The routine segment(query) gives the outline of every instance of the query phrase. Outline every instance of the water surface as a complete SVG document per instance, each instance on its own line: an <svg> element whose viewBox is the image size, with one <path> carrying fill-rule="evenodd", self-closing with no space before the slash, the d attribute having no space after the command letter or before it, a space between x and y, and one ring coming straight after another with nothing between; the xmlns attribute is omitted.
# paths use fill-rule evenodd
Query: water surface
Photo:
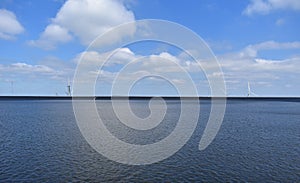
<svg viewBox="0 0 300 183"><path fill-rule="evenodd" d="M210 107L210 102L206 100L201 102L200 116L197 128L188 143L174 155L167 159L151 165L139 166L132 166L120 164L112 161L97 153L83 138L76 124L71 101L67 100L0 100L0 182L56 182L79 181L102 182L165 182L196 181L213 182L240 181L261 182L265 181L288 182L300 182L300 102L290 100L280 101L256 100L228 100L225 117L220 130L212 144L203 151L198 151L198 144L209 115ZM167 136L175 127L180 111L180 102L176 100L167 101L168 110L164 121L155 129L143 132L124 127L116 118L111 108L109 100L96 101L99 112L106 120L107 128L120 139L129 143L144 144L156 142ZM141 117L149 116L148 100L132 100L131 105L134 112Z"/></svg>

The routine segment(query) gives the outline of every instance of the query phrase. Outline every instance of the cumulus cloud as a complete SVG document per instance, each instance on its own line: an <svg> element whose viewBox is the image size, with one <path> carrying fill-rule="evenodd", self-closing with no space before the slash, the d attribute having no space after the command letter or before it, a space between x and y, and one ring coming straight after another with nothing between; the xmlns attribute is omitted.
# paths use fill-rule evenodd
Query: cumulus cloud
<svg viewBox="0 0 300 183"><path fill-rule="evenodd" d="M300 48L299 43L280 43L268 44L268 42L264 42L259 44L254 45L250 45L238 52L234 53L226 54L218 57L222 67L227 70L234 71L241 71L247 73L251 71L258 71L262 72L266 71L291 72L299 72L299 66L300 57L294 57L283 59L267 59L259 57L258 51L265 49L275 50L278 49L291 49Z"/></svg>
<svg viewBox="0 0 300 183"><path fill-rule="evenodd" d="M300 42L283 42L283 43L272 41L265 41L267 42L258 43L260 44L249 45L240 52L240 56L243 57L256 57L259 51L264 50L275 50L292 49L299 49L300 47Z"/></svg>
<svg viewBox="0 0 300 183"><path fill-rule="evenodd" d="M95 51L86 51L79 54L74 58L75 62L79 63L80 59L80 67L85 70L84 74L80 77L85 81L94 76L98 76L99 81L104 81L108 83L112 83L116 76L116 75L120 73L121 69L126 68L126 70L122 70L122 80L130 81L133 77L137 77L146 75L159 74L161 73L168 74L171 76L171 80L173 79L178 83L182 82L181 75L177 74L183 72L175 66L174 62L180 66L179 59L175 56L169 53L165 52L155 55L153 54L145 56L136 54L128 48L121 48L113 51L102 53ZM101 70L99 70L101 64L104 64ZM107 60L104 60L109 56L111 57Z"/></svg>
<svg viewBox="0 0 300 183"><path fill-rule="evenodd" d="M272 71L285 72L292 73L290 72L295 72L295 73L299 72L299 68L300 64L299 65L300 58L296 57L292 58L280 60L264 59L260 58L254 59L255 61L253 65L253 68L257 67L256 68L258 69L268 71L268 70Z"/></svg>
<svg viewBox="0 0 300 183"><path fill-rule="evenodd" d="M129 48L122 48L104 53L100 53L96 51L85 51L81 53L78 54L74 59L75 63L79 63L79 61L80 61L82 65L88 65L91 67L102 66L100 65L104 64L104 66L113 66L119 64L124 65L131 61L135 60L135 59L140 56L134 54ZM111 56L110 58L108 57Z"/></svg>
<svg viewBox="0 0 300 183"><path fill-rule="evenodd" d="M300 49L300 42L286 42L266 41L260 43L249 45L239 51L217 56L223 72L210 72L204 73L198 63L181 53L175 55L169 52L163 52L155 54L151 54L146 56L136 54L128 48L122 48L116 52L100 71L98 67L99 63L103 63L104 58L113 52L100 53L93 51L83 53L78 55L85 54L84 61L91 67L86 67L90 72L85 75L91 74L98 77L98 81L104 81L112 85L114 79L120 72L122 68L129 66L123 74L121 80L128 81L135 77L148 75L150 80L153 82L151 86L155 87L161 84L151 77L156 75L163 74L168 76L170 80L177 84L182 84L186 82L184 75L188 73L197 85L198 90L205 93L209 88L207 79L211 78L224 76L226 84L229 89L229 93L241 92L241 84L245 87L247 93L247 82L250 81L252 85L256 85L262 88L267 87L273 87L272 84L283 81L288 79L288 83L292 84L298 81L298 79L300 71L300 56L292 56L284 59L268 58L263 58L258 53L263 50L273 50L275 51L285 49ZM216 67L210 60L201 61L203 68L210 70L210 67ZM132 63L133 59L137 61Z"/></svg>
<svg viewBox="0 0 300 183"><path fill-rule="evenodd" d="M48 50L53 49L55 48L56 44L61 43L65 43L73 39L72 38L72 37L68 31L68 30L58 25L52 24L50 26L49 24L41 35L39 40L33 41L34 40L29 41L29 44L33 46L41 47Z"/></svg>
<svg viewBox="0 0 300 183"><path fill-rule="evenodd" d="M282 59L268 59L260 57L258 53L261 50L270 50L293 49L300 49L300 42L287 42L281 43L273 41L268 41L260 43L246 46L245 48L238 52L225 54L218 56L219 62L220 62L225 75L225 79L231 81L229 84L231 89L233 85L238 89L240 84L249 81L256 83L264 81L264 82L269 83L268 86L272 83L275 83L281 80L289 80L286 78L291 78L291 79L288 81L292 83L296 81L293 78L298 78L300 71L300 57L294 56L288 58Z"/></svg>
<svg viewBox="0 0 300 183"><path fill-rule="evenodd" d="M247 15L260 14L267 14L271 12L271 11L280 10L300 10L300 1L298 0L251 0L251 2L246 8L243 12L243 14Z"/></svg>
<svg viewBox="0 0 300 183"><path fill-rule="evenodd" d="M145 57L141 55L136 54L128 48L122 48L117 51L115 50L111 52L101 53L93 51L80 53L76 58L77 60L83 56L83 61L90 61L86 62L92 65L92 69L97 64L102 63L107 56L115 52L105 65L109 67L119 64L124 66L134 60L138 60L135 68L140 71L155 72L172 72L174 73L183 71L175 67L174 63L189 72L201 72L201 68L198 63L185 56L181 56L182 53L176 55L166 52L162 52L158 54L151 54ZM298 72L300 67L298 67L300 58L296 56L280 60L273 59L267 59L259 57L259 52L263 50L283 50L300 49L300 42L286 42L267 41L256 44L249 45L237 52L229 53L218 56L220 66L228 71L248 71L252 69L258 71L266 71L270 70L288 72ZM211 60L207 60L203 61L198 61L202 64L201 66L205 65L205 68L210 68ZM221 73L212 73L214 75Z"/></svg>
<svg viewBox="0 0 300 183"><path fill-rule="evenodd" d="M47 65L39 64L30 64L22 62L15 62L17 63L5 64L0 65L0 73L4 74L2 79L9 79L11 80L13 78L17 80L24 79L24 80L28 79L32 80L34 78L45 78L53 80L57 80L65 82L67 78L73 75L74 69L70 69L69 67L59 68L51 67Z"/></svg>
<svg viewBox="0 0 300 183"><path fill-rule="evenodd" d="M50 95L62 93L66 91L65 87L69 78L73 75L74 69L73 67L72 71L69 67L56 67L54 63L50 66L45 64L31 64L23 62L16 62L9 64L0 64L0 81L3 87L9 83L15 83L15 93L13 93L13 88L5 86L1 92L2 95L12 94L19 95L39 95L43 94Z"/></svg>
<svg viewBox="0 0 300 183"><path fill-rule="evenodd" d="M11 40L11 39L15 39L15 36L23 32L24 30L23 26L20 24L15 15L13 12L4 9L0 9L0 39Z"/></svg>
<svg viewBox="0 0 300 183"><path fill-rule="evenodd" d="M63 43L67 42L71 40L71 36L76 36L80 40L82 44L87 45L91 43L96 37L102 34L110 29L115 26L119 25L123 23L134 21L135 19L133 12L127 9L124 4L124 1L116 0L67 0L61 8L56 15L56 17L51 20L51 24L47 26L47 27L38 40L30 41L30 45L31 44L45 48L55 48L59 43ZM132 35L135 30L134 26L133 28L124 32L120 33L116 39L120 39L126 35Z"/></svg>
<svg viewBox="0 0 300 183"><path fill-rule="evenodd" d="M46 75L52 75L61 74L61 72L59 71L57 71L45 65L33 65L25 63L19 62L15 63L14 63L7 65L0 65L0 71L5 72L10 72L16 74L25 74L40 73Z"/></svg>

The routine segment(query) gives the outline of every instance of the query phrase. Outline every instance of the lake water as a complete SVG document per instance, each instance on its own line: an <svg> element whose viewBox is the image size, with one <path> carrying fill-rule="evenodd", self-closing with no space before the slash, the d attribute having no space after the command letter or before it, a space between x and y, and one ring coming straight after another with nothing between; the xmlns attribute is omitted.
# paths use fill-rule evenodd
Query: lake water
<svg viewBox="0 0 300 183"><path fill-rule="evenodd" d="M85 140L79 130L73 113L72 102L67 100L0 100L0 182L64 182L77 181L100 182L193 182L197 181L212 182L246 181L253 182L300 182L300 102L295 101L247 100L228 100L225 117L221 128L214 141L203 151L198 151L198 145L209 115L211 105L209 101L201 101L201 110L198 125L194 133L185 146L172 156L162 161L150 165L136 166L120 164L110 160L95 151ZM119 138L126 142L142 144L152 143L160 140L167 136L175 127L180 111L180 102L176 100L167 101L168 110L165 119L159 127L149 131L140 132L127 128L121 128L112 112L109 100L97 101L99 114L105 116L107 128ZM148 106L148 100L132 100L131 105L134 112L139 116L144 117L149 114Z"/></svg>

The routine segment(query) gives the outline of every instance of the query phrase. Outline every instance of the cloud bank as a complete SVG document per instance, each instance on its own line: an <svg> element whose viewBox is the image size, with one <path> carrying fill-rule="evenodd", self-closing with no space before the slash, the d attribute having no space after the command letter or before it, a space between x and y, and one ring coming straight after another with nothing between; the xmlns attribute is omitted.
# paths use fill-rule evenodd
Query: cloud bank
<svg viewBox="0 0 300 183"><path fill-rule="evenodd" d="M183 52L175 54L170 52L161 52L156 54L144 55L137 54L129 48L123 48L107 52L87 51L80 53L73 59L69 61L73 66L63 65L59 63L55 64L53 58L38 65L32 65L19 62L6 65L0 65L0 73L6 73L7 80L14 77L29 78L32 82L36 78L45 78L62 82L63 83L74 74L76 64L81 57L84 65L89 70L82 79L82 82L88 82L91 77L98 76L97 86L101 87L100 91L108 91L112 84L115 78L127 64L131 64L131 68L122 76L123 81L130 81L133 77L137 77L145 75L167 74L174 83L181 84L185 83L182 71L174 63L178 65L183 69L188 72L198 87L199 95L209 95L209 86L207 81L207 77L217 77L224 74L226 85L229 95L233 93L239 95L241 91L245 91L245 96L247 92L247 82L250 81L253 86L255 93L259 95L264 90L269 89L271 93L283 91L285 87L289 87L289 91L294 92L293 87L295 87L295 83L299 83L300 63L300 57L296 55L288 57L284 59L268 58L261 57L259 52L263 50L280 50L285 49L289 50L293 49L297 51L300 49L300 42L276 42L272 40L246 46L242 49L238 51L224 54L217 56L224 73L213 73L207 76L203 72L197 63L189 57ZM141 86L155 92L159 91L159 87L166 83L154 77L148 77L146 84ZM104 58L113 53L108 62L104 63ZM201 62L209 67L210 61ZM104 67L100 70L99 65L104 64Z"/></svg>

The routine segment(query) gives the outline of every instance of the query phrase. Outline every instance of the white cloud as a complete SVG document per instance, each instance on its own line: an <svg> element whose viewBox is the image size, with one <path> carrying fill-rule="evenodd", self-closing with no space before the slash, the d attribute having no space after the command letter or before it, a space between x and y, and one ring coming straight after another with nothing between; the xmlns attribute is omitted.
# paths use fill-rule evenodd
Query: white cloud
<svg viewBox="0 0 300 183"><path fill-rule="evenodd" d="M266 49L272 50L285 49L300 49L300 42L292 42L280 43L272 41L268 41L257 44L251 45L246 47L239 52L227 54L218 57L223 70L225 75L226 80L237 81L236 83L240 83L244 81L258 81L265 80L271 83L273 79L274 80L286 79L285 77L299 76L300 70L300 57L292 57L284 59L267 59L259 57L258 51Z"/></svg>
<svg viewBox="0 0 300 183"><path fill-rule="evenodd" d="M43 46L46 45L46 48L54 48L59 43L64 43L70 40L71 34L75 36L80 40L82 44L87 45L91 43L96 37L102 34L110 29L115 26L119 25L123 23L130 22L135 20L133 12L128 10L125 6L123 1L117 0L67 0L61 8L56 15L56 17L51 20L51 24L46 27L45 31L41 35L39 39L35 41L31 41L31 43L36 43L37 46L45 47ZM121 33L114 39L120 39L126 35L132 35L136 29L134 28Z"/></svg>
<svg viewBox="0 0 300 183"><path fill-rule="evenodd" d="M200 68L198 63L189 58L181 54L176 55L166 52L144 56L136 54L128 48L122 48L112 56L108 63L106 63L102 71L98 72L98 71L94 64L103 62L103 58L112 53L112 52L103 53L93 52L87 52L87 57L84 59L91 60L91 67L87 67L93 76L98 75L101 81L111 84L117 75L121 71L120 68L124 68L127 64L132 64L123 72L121 80L128 81L135 77L147 75L152 76L163 74L169 77L170 80L177 84L182 84L186 82L183 76L185 75L184 70L189 74L197 85L200 92L206 91L208 84L204 82L207 78L224 76L226 84L229 89L229 93L241 92L243 86L247 93L247 81L251 81L251 84L261 88L275 86L277 82L281 82L290 78L299 78L300 69L300 57L295 56L283 59L268 59L260 57L258 53L262 50L273 50L275 51L285 49L300 49L300 42L283 42L267 41L256 44L249 45L242 49L238 52L219 55L218 59L223 72L207 72L207 75L205 79L205 74ZM217 66L208 60L206 60L202 62L202 66L210 71L211 67ZM287 83L295 83L296 79L290 79ZM158 86L160 85L157 81L153 86ZM134 63L130 62L137 59L139 60ZM116 63L120 66L115 67ZM280 87L277 83L276 87Z"/></svg>
<svg viewBox="0 0 300 183"><path fill-rule="evenodd" d="M46 77L48 79L60 80L65 82L66 78L70 77L73 73L73 69L71 70L67 68L63 68L57 69L50 67L46 65L33 65L21 62L16 62L18 63L14 63L6 65L0 65L0 73L5 73L3 77L8 79L11 80L12 78L17 80L22 79L28 79L32 80L32 78L42 78Z"/></svg>
<svg viewBox="0 0 300 183"><path fill-rule="evenodd" d="M44 64L32 64L21 62L16 62L9 64L0 64L0 73L3 74L0 79L5 82L0 84L4 84L4 86L11 82L15 82L15 95L50 95L62 93L66 92L66 85L69 77L71 79L75 69L71 69L68 67L56 67L55 64L51 66ZM1 94L7 95L8 94L12 94L12 91L6 88L11 88L11 86L3 88Z"/></svg>
<svg viewBox="0 0 300 183"><path fill-rule="evenodd" d="M225 71L234 72L243 72L248 73L252 71L259 72L269 71L284 72L299 72L300 64L300 57L294 57L283 59L274 60L270 59L260 58L258 52L262 50L272 50L295 49L300 49L300 42L283 42L267 41L264 42L247 46L238 52L225 54L218 56L220 65ZM114 54L111 58L104 66L113 67L116 63L124 66L134 60L138 59L138 61L133 68L140 71L144 71L156 73L166 72L173 73L182 72L183 69L190 73L202 72L201 68L197 62L181 56L181 54L177 55L173 55L167 52L163 52L158 54L154 54L144 57L141 55L137 55L128 48L122 48ZM84 52L78 55L77 60L84 53L84 60L90 61L89 64L94 63L90 68L94 68L96 63L102 63L108 54L113 52L100 53L96 52ZM202 67L209 68L211 61L207 60L205 61L200 61ZM214 76L219 76L222 74L214 72L215 73L210 73ZM211 67L216 67L213 64ZM118 70L114 71L118 73Z"/></svg>
<svg viewBox="0 0 300 183"><path fill-rule="evenodd" d="M282 43L273 41L265 41L267 42L263 42L255 45L256 48L260 50L265 49L295 49L300 48L300 42L286 42Z"/></svg>
<svg viewBox="0 0 300 183"><path fill-rule="evenodd" d="M243 14L247 15L260 14L267 14L271 12L271 11L280 10L300 10L300 1L298 0L251 0L251 2L246 8L243 12Z"/></svg>
<svg viewBox="0 0 300 183"><path fill-rule="evenodd" d="M81 59L80 65L81 69L84 69L86 74L81 77L85 80L93 76L98 75L107 82L111 83L117 74L121 71L120 69L127 67L126 70L122 70L122 80L130 81L133 77L137 77L145 75L151 75L164 74L169 76L171 80L177 83L183 83L182 77L182 71L179 67L188 70L186 62L181 62L179 58L169 53L165 52L155 55L154 54L146 56L138 55L133 52L128 48L120 48L122 49L115 50L108 52L104 53L100 53L95 51L88 51L81 53L77 56L76 56L75 60L78 64L79 59ZM99 73L99 66L105 61L106 57L113 53L114 53L106 63ZM121 67L114 67L118 65Z"/></svg>
<svg viewBox="0 0 300 183"><path fill-rule="evenodd" d="M261 43L249 45L237 52L229 53L223 55L219 55L218 58L223 71L227 89L229 94L246 95L247 93L247 82L250 81L251 85L255 88L254 91L258 95L263 93L276 94L280 93L280 90L285 86L282 84L288 84L295 86L299 84L300 70L300 56L287 56L283 59L269 58L260 57L259 52L262 50L270 50L274 52L279 52L284 49L288 50L293 49L300 49L300 42L283 42L267 41ZM295 91L291 90L285 92L289 93L295 93Z"/></svg>
<svg viewBox="0 0 300 183"><path fill-rule="evenodd" d="M85 51L77 55L74 60L76 62L74 63L79 63L79 60L83 66L88 64L91 67L95 67L104 64L104 66L113 66L117 64L125 65L126 64L131 61L135 60L138 56L139 55L135 55L129 48L120 48L120 49L107 52L103 53L100 53L96 51ZM106 59L110 56L111 56L107 61ZM105 61L105 65L104 63Z"/></svg>
<svg viewBox="0 0 300 183"><path fill-rule="evenodd" d="M20 74L20 73L24 74L29 73L34 73L51 74L58 74L59 72L47 66L43 65L33 65L19 62L17 63L13 63L9 65L0 65L0 70L3 72L13 72L16 74Z"/></svg>
<svg viewBox="0 0 300 183"><path fill-rule="evenodd" d="M41 35L39 40L33 41L34 40L29 41L29 43L30 45L40 47L48 50L53 49L55 48L56 44L61 43L65 43L71 40L72 40L72 36L69 34L68 30L58 25L52 24L51 24L47 26L45 30Z"/></svg>
<svg viewBox="0 0 300 183"><path fill-rule="evenodd" d="M300 59L300 58L296 57L297 58L293 58L281 60L272 60L259 58L255 59L254 58L255 62L253 65L253 68L256 68L262 70L268 71L268 70L272 71L285 72L291 73L292 72L296 73L300 71L299 67L300 65L299 63Z"/></svg>
<svg viewBox="0 0 300 183"><path fill-rule="evenodd" d="M239 78L239 76L241 72L247 74L256 72L260 73L264 73L269 72L272 74L282 73L286 72L287 73L295 73L295 74L299 73L300 65L300 57L286 58L288 59L278 60L274 60L255 57L241 58L243 57L235 56L235 54L229 54L231 55L222 56L219 58L223 71L231 73L237 73L235 78Z"/></svg>
<svg viewBox="0 0 300 183"><path fill-rule="evenodd" d="M258 43L260 44L249 45L240 52L240 57L256 57L258 52L262 50L274 50L291 49L299 49L300 47L300 42L286 42L282 43L273 41L265 41L267 42Z"/></svg>
<svg viewBox="0 0 300 183"><path fill-rule="evenodd" d="M21 33L25 30L24 29L20 23L18 21L14 13L10 11L4 9L0 9L0 39L10 40L15 38L16 35Z"/></svg>

